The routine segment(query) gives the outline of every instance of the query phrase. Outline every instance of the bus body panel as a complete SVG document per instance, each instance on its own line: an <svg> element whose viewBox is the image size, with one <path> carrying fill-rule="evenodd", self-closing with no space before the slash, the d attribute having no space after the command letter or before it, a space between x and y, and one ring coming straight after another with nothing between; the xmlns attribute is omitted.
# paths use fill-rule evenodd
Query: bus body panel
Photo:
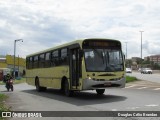
<svg viewBox="0 0 160 120"><path fill-rule="evenodd" d="M69 43L56 47L51 48L46 50L35 53L27 56L27 59L31 59L30 58L38 55L39 56L44 53L45 55L49 52L55 51L56 50L60 50L64 48L67 48L69 52L68 55L68 65L53 66L41 68L29 68L29 64L26 73L27 83L31 85L35 85L35 79L38 78L40 86L44 87L48 87L56 89L61 89L62 87L62 79L65 78L69 81L70 90L88 90L99 89L103 89L111 87L118 87L120 88L125 87L125 72L124 67L125 69L124 59L123 55L121 55L123 70L116 70L111 72L103 71L93 71L91 68L88 72L87 67L85 52L92 53L96 54L96 52L98 53L102 52L105 47L103 44L96 42L99 40L105 43L108 39L100 39L96 38L94 39L88 39L80 40ZM107 45L110 47L109 45L113 42L114 43L119 44L121 43L118 41L109 39L110 43ZM99 46L95 51L91 49L91 48L95 46L96 44L101 46L99 49ZM78 70L75 74L73 70L74 68L74 62L76 63L75 68ZM92 42L91 47L88 45L90 45L88 41L97 41L93 44ZM75 85L74 74L78 80ZM122 50L121 45L120 45L119 52L119 54ZM76 75L76 73L81 71L81 76L80 74ZM82 50L84 55L81 57L81 51ZM112 54L112 50L111 49L110 54ZM75 60L75 56L78 57ZM102 47L104 48L102 50L101 47ZM104 56L104 53L101 55ZM74 51L75 53L75 55L74 56ZM92 64L95 65L97 64Z"/></svg>
<svg viewBox="0 0 160 120"><path fill-rule="evenodd" d="M40 82L40 86L47 87L56 88L54 89L59 89L61 88L61 84L62 76L64 76L68 78L69 78L69 69L66 65L65 67L59 67L49 68L41 69L27 70L26 74L28 75L27 78L27 83L31 85L35 85L35 81L36 77L38 77Z"/></svg>

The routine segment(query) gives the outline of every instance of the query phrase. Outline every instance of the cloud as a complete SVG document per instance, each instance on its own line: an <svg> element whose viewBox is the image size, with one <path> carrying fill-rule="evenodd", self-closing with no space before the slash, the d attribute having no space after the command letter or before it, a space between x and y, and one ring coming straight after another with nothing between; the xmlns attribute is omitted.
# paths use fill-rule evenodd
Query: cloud
<svg viewBox="0 0 160 120"><path fill-rule="evenodd" d="M128 50L128 57L136 56L140 56L140 30L144 30L143 37L143 56L154 54L159 54L158 50L160 26L160 17L159 13L160 9L160 0L136 0L132 1L128 0L69 0L35 0L37 1L29 0L2 0L0 3L0 46L1 50L0 54L13 54L13 44L15 39L23 38L24 43L17 43L17 53L24 57L28 54L44 49L77 39L82 38L90 38L96 37L111 38L120 40L122 43L125 52L125 42L127 42Z"/></svg>

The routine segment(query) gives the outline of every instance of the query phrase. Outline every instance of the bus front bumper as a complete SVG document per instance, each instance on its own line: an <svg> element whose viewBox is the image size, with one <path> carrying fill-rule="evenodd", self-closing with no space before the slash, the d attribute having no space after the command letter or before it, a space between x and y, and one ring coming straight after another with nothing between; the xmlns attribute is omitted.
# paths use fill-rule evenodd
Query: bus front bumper
<svg viewBox="0 0 160 120"><path fill-rule="evenodd" d="M124 88L125 86L125 81L126 83L125 77L122 78L118 80L112 81L107 80L103 81L99 81L91 79L84 79L83 82L83 88L82 86L83 90L88 90L99 89L103 89L107 88L112 87Z"/></svg>

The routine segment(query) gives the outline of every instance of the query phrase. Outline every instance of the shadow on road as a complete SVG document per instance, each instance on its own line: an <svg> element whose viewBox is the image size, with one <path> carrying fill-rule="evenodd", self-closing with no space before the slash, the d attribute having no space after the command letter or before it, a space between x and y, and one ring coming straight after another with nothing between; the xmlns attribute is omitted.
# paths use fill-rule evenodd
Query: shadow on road
<svg viewBox="0 0 160 120"><path fill-rule="evenodd" d="M45 92L37 92L36 90L30 89L32 90L24 90L20 92L22 92L29 93L27 94L32 94L34 95L43 97L56 100L60 101L65 102L79 106L89 105L96 104L111 103L119 101L123 101L127 99L128 98L124 96L112 95L103 94L105 95L97 95L96 93L88 92L75 92L73 97L67 97L59 90L47 89L47 91Z"/></svg>

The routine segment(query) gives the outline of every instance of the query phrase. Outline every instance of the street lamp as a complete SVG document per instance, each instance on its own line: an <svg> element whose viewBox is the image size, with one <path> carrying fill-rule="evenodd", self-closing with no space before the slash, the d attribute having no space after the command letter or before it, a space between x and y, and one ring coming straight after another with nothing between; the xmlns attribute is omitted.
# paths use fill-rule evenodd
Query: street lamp
<svg viewBox="0 0 160 120"><path fill-rule="evenodd" d="M16 42L21 41L23 42L23 39L18 39L14 40L14 72L13 70L14 80L15 78L15 62L16 50Z"/></svg>
<svg viewBox="0 0 160 120"><path fill-rule="evenodd" d="M143 32L145 31L140 31L141 35L141 70L142 68L142 32Z"/></svg>

